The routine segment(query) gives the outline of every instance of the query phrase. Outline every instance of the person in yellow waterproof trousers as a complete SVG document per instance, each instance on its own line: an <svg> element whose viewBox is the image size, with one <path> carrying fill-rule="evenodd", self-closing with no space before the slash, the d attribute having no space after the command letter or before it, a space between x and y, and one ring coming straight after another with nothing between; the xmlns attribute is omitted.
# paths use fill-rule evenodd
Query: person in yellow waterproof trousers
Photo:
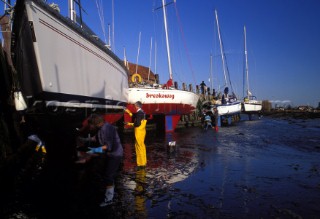
<svg viewBox="0 0 320 219"><path fill-rule="evenodd" d="M144 141L145 141L146 131L146 126L147 120L146 120L144 111L141 109L142 105L143 104L139 101L138 100L135 104L136 112L135 118L133 123L127 123L127 125L130 125L134 127L135 137L135 142L136 160L138 168L138 169L142 168L146 168L145 167L147 163L146 148ZM128 109L124 110L131 116L132 116L132 114Z"/></svg>

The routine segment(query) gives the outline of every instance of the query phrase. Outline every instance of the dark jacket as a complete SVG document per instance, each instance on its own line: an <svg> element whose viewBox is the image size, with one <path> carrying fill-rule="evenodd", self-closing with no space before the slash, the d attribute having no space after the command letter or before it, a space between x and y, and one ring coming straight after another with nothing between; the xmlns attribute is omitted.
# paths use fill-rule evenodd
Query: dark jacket
<svg viewBox="0 0 320 219"><path fill-rule="evenodd" d="M97 136L98 138L99 143L102 145L107 145L107 151L106 149L107 156L122 157L123 155L123 148L117 131L115 127L108 123L105 123L98 132Z"/></svg>
<svg viewBox="0 0 320 219"><path fill-rule="evenodd" d="M136 116L135 114L136 117L134 121L134 127L139 127L141 124L141 122L144 118L145 120L145 114L143 110L141 108L138 112L137 110Z"/></svg>

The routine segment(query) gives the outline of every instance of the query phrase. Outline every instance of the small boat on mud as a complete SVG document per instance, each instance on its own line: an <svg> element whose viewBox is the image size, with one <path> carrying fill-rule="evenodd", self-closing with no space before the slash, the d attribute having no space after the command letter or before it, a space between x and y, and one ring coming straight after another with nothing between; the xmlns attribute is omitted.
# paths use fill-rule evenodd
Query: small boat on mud
<svg viewBox="0 0 320 219"><path fill-rule="evenodd" d="M209 101L205 101L201 104L204 111L211 111L215 115L214 109L216 108L218 112L218 120L221 121L225 121L229 124L240 119L241 107L241 102L238 100L236 95L233 90L232 86L229 72L226 60L222 41L219 24L217 11L215 9L215 15L217 28L220 47L220 52L222 61L222 65L224 78L224 89L223 94L219 93L217 97L213 102ZM228 92L230 87L231 94ZM218 122L219 125L222 122Z"/></svg>
<svg viewBox="0 0 320 219"><path fill-rule="evenodd" d="M80 13L82 9L78 1L69 0L69 18L64 17L60 12L59 7L54 4L49 5L43 0L17 0L15 6L11 8L13 12L11 50L13 65L17 74L17 89L26 99L28 108L46 111L52 109L62 111L80 111L86 114L91 110L96 112L100 110L109 122L114 122L123 117L123 109L127 102L126 91L128 87L128 72L123 63L83 22L76 14L75 4L78 4Z"/></svg>

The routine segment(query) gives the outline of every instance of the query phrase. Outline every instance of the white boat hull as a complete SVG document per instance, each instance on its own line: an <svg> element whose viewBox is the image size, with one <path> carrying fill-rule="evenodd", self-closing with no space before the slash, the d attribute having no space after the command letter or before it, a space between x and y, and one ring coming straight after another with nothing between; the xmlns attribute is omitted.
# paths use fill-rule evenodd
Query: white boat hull
<svg viewBox="0 0 320 219"><path fill-rule="evenodd" d="M243 104L243 111L244 113L249 112L253 113L256 112L260 112L262 109L262 105L261 101L249 101L244 103Z"/></svg>
<svg viewBox="0 0 320 219"><path fill-rule="evenodd" d="M174 89L140 88L130 88L127 90L128 96L128 104L133 104L138 101L141 101L143 105L143 110L148 114L157 114L174 115L178 114L179 115L184 115L189 114L195 111L196 109L199 98L199 95L192 92Z"/></svg>
<svg viewBox="0 0 320 219"><path fill-rule="evenodd" d="M47 104L68 107L101 108L121 108L127 102L126 91L128 87L128 74L120 59L117 57L103 45L102 41L96 39L87 31L85 32L45 4L38 0L30 1L32 0L18 1L20 13L16 19L17 25L13 27L16 34L15 44L13 47L14 57L16 60L17 71L22 74L21 86L24 95L34 98L37 101L45 101ZM26 54L20 55L19 50ZM32 39L28 38L31 33Z"/></svg>
<svg viewBox="0 0 320 219"><path fill-rule="evenodd" d="M216 106L218 111L218 114L221 116L227 116L231 115L238 114L241 112L241 103L238 101L234 102L225 104L218 105Z"/></svg>

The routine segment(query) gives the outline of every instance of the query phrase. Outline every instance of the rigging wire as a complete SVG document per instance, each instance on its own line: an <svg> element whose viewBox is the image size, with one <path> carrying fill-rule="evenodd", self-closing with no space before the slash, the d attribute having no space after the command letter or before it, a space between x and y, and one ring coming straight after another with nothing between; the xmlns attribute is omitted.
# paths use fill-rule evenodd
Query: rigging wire
<svg viewBox="0 0 320 219"><path fill-rule="evenodd" d="M96 4L98 12L99 17L102 30L105 42L107 44L106 32L105 27L105 23L104 19L103 8L102 2L103 1L99 0L100 1L96 0Z"/></svg>
<svg viewBox="0 0 320 219"><path fill-rule="evenodd" d="M224 44L221 35L221 29L219 25L217 11L215 10L216 21L217 25L217 29L220 36L219 37L220 44L221 48L222 64L225 71L225 87L226 87L228 82L229 82L230 88L233 93L234 93L234 90L231 81L229 70L227 62L227 59L226 54L224 48Z"/></svg>
<svg viewBox="0 0 320 219"><path fill-rule="evenodd" d="M176 1L172 1L172 2L164 4L164 7L163 5L159 7L155 8L154 6L153 12L157 11L158 9L162 9L162 8L172 4L174 4L175 8L175 17L177 18L179 17L179 13L178 13L176 5ZM177 35L184 35L183 32L183 30L180 19L176 19L180 21L176 23L180 26L177 28L176 29L181 33ZM180 74L176 74L176 71L172 71L172 74L174 74L176 82L177 81L183 82L181 81L183 81ZM192 77L194 82L195 82L195 78L194 76L193 69L192 72ZM183 37L184 47L186 48L186 42ZM190 59L188 56L189 60L189 66L191 66L191 70L192 68L192 65L190 63ZM176 66L172 66L172 68L178 67ZM155 15L154 17L154 23L155 21ZM155 34L156 36L160 34ZM171 44L174 46L175 46L175 44ZM155 28L155 32L157 32L156 30ZM187 51L189 49L185 49ZM180 54L179 58L181 56ZM154 27L156 26L155 24ZM155 12L154 14L156 14ZM155 4L154 5L155 7ZM172 36L171 37L172 39ZM156 64L156 61L155 62Z"/></svg>
<svg viewBox="0 0 320 219"><path fill-rule="evenodd" d="M175 0L174 2L174 6L176 14L178 20L179 28L181 35L183 41L184 47L186 51L187 58L189 66L191 70L194 83L195 85L196 83L195 76L191 61L188 48L187 49L186 41L184 35L183 29L182 28L182 24L178 10L176 4Z"/></svg>

